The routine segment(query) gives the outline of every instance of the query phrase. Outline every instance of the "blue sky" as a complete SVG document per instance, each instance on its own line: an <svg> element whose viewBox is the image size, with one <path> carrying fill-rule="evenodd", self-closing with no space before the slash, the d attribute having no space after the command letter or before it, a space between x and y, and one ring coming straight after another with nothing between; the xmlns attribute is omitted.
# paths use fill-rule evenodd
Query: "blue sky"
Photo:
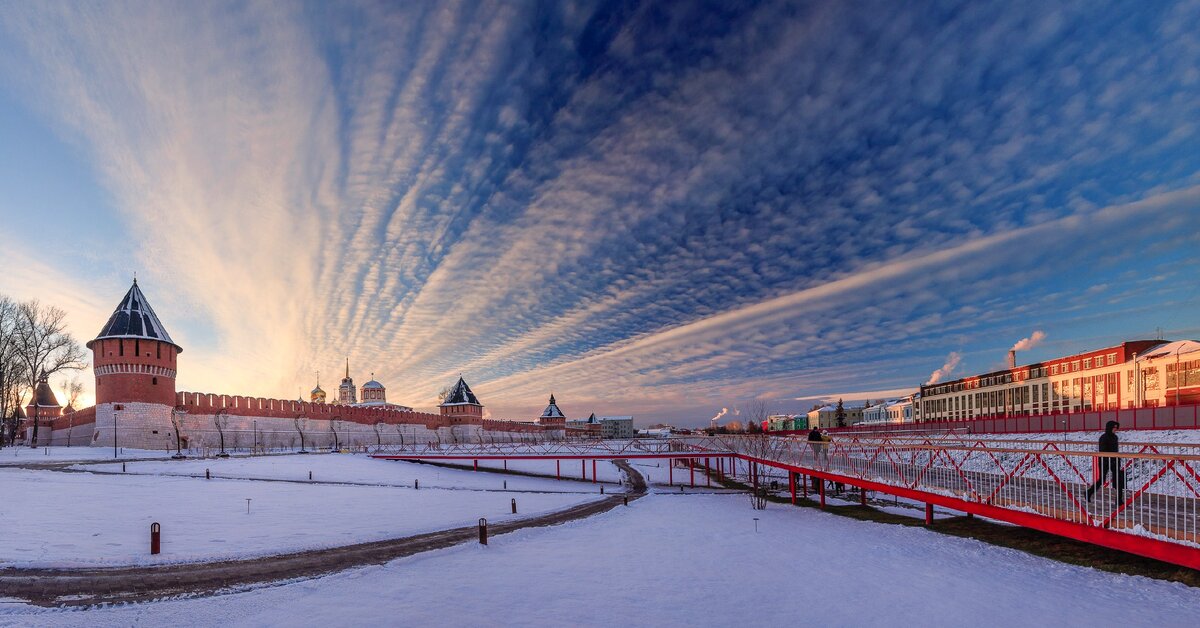
<svg viewBox="0 0 1200 628"><path fill-rule="evenodd" d="M497 418L532 418L552 390L568 415L623 414L690 425L758 399L778 411L805 410L817 399L882 395L915 387L957 355L951 377L995 368L1013 344L1039 330L1046 338L1019 356L1022 363L1143 337L1200 337L1200 254L1200 4L1192 3L617 3L46 3L11 3L0 14L0 241L11 271L0 274L0 292L64 306L79 337L90 339L121 297L133 273L184 351L179 389L287 397L311 388L316 370L329 390L346 355L360 384L374 371L394 401L427 408L461 372Z"/></svg>

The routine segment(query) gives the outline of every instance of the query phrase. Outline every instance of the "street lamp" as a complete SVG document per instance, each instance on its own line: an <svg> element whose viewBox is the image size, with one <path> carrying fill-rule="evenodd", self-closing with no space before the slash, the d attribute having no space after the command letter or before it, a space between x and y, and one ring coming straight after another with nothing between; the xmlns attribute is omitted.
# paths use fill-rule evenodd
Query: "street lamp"
<svg viewBox="0 0 1200 628"><path fill-rule="evenodd" d="M119 412L115 410L113 412L113 449L114 459L118 458L117 431L117 421Z"/></svg>

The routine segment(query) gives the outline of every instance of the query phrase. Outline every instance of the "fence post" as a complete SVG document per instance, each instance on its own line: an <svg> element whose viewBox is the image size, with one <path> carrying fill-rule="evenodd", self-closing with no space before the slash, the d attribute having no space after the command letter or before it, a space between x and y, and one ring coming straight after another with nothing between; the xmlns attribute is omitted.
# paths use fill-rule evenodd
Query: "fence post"
<svg viewBox="0 0 1200 628"><path fill-rule="evenodd" d="M478 520L479 534L479 543L483 545L488 545L487 532L487 522L485 518L481 518Z"/></svg>
<svg viewBox="0 0 1200 628"><path fill-rule="evenodd" d="M929 503L925 503L925 525L931 525L933 522L933 504Z"/></svg>
<svg viewBox="0 0 1200 628"><path fill-rule="evenodd" d="M511 501L511 510L512 514L517 514L517 504L515 499L514 497Z"/></svg>

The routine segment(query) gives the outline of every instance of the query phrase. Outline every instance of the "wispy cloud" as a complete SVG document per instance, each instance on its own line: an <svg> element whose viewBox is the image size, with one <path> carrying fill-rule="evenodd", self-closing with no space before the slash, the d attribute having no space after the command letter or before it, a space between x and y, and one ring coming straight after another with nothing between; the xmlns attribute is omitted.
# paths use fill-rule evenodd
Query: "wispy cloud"
<svg viewBox="0 0 1200 628"><path fill-rule="evenodd" d="M186 350L180 386L283 397L349 355L356 374L374 370L397 401L425 406L461 371L497 416L530 417L551 388L572 408L678 416L701 422L734 399L795 400L830 390L900 389L917 384L953 350L973 369L1034 326L1060 340L1118 336L1146 316L1147 303L1188 303L1173 282L1145 283L1149 272L1177 276L1199 231L1196 97L1200 20L1195 6L1147 7L1127 21L1083 3L1051 7L970 5L921 11L900 5L758 3L726 9L632 3L450 3L342 6L236 3L16 5L0 15L0 70L7 86L85 150L120 214L81 217L82 221L120 221L129 235L120 247L146 280L148 295ZM124 285L82 286L87 301L114 304Z"/></svg>

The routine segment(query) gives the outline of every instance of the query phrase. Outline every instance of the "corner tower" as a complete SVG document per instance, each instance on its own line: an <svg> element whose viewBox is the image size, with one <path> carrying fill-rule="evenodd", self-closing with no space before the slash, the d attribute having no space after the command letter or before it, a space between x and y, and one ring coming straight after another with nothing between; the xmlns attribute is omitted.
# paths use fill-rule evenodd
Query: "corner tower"
<svg viewBox="0 0 1200 628"><path fill-rule="evenodd" d="M171 430L170 411L176 404L177 356L183 349L172 340L135 281L96 338L85 344L93 353L96 399L96 431L93 444L113 444L114 424L120 420L120 444L132 447L161 447ZM152 442L146 434L158 433Z"/></svg>
<svg viewBox="0 0 1200 628"><path fill-rule="evenodd" d="M461 376L457 382L439 406L441 416L446 417L452 425L482 421L483 406Z"/></svg>

